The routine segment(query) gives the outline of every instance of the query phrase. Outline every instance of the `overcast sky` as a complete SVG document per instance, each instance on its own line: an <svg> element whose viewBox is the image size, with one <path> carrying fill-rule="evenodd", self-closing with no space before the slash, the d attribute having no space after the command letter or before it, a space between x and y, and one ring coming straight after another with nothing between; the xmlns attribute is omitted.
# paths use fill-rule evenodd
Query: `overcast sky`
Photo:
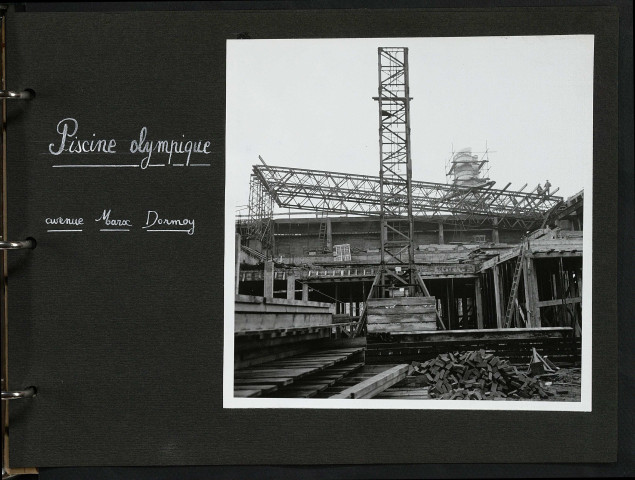
<svg viewBox="0 0 635 480"><path fill-rule="evenodd" d="M569 196L584 188L591 171L592 146L593 36L537 36L533 37L500 37L280 40L229 40L227 46L227 139L226 150L228 206L247 205L250 166L257 163L260 154L269 165L379 175L378 106L372 99L378 92L378 47L409 47L411 106L411 146L414 180L446 182L445 168L452 151L470 147L476 152L484 152L486 141L489 149L490 177L499 189L512 182L511 190L528 183L527 191L549 178L552 188L561 187L558 195Z"/></svg>

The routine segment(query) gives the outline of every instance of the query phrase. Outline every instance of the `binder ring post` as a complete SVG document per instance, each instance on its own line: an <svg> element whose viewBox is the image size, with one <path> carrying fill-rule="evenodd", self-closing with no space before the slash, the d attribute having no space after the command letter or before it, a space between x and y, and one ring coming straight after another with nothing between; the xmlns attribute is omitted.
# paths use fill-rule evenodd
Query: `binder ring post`
<svg viewBox="0 0 635 480"><path fill-rule="evenodd" d="M0 90L0 99L5 100L11 99L24 100L28 100L33 98L33 93L29 90L18 91L6 90Z"/></svg>
<svg viewBox="0 0 635 480"><path fill-rule="evenodd" d="M1 391L1 397L2 401L30 398L35 396L36 391L34 387L29 387L23 390L11 391Z"/></svg>
<svg viewBox="0 0 635 480"><path fill-rule="evenodd" d="M8 250L29 249L33 249L35 246L35 242L31 239L27 239L22 241L0 241L0 250Z"/></svg>

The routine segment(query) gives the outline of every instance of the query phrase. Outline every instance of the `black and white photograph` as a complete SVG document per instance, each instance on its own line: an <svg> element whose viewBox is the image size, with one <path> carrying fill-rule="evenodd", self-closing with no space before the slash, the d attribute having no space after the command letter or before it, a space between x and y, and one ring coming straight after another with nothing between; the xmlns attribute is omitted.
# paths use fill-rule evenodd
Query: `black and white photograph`
<svg viewBox="0 0 635 480"><path fill-rule="evenodd" d="M232 40L227 41L224 408L355 408L591 411L591 219L593 147L593 35L558 36Z"/></svg>

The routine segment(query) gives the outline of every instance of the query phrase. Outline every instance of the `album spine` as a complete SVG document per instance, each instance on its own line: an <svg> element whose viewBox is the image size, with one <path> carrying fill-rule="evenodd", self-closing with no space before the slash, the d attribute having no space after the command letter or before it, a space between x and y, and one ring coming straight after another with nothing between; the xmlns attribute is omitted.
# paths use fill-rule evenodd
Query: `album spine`
<svg viewBox="0 0 635 480"><path fill-rule="evenodd" d="M0 99L2 104L1 153L2 166L0 172L0 185L1 189L0 202L1 227L0 246L1 261L0 270L0 331L2 338L0 357L2 378L1 383L2 417L2 479L9 478L17 474L33 473L36 469L10 469L8 465L8 438L9 416L9 401L30 399L36 395L36 386L21 386L17 389L10 389L9 382L8 355L9 340L8 331L8 291L7 287L8 279L8 255L10 250L22 250L35 248L37 242L32 238L14 240L8 238L7 217L7 152L6 148L7 130L7 101L30 100L34 98L35 92L29 89L17 90L8 89L6 79L6 56L5 39L7 6L0 5L1 55L0 67L1 71Z"/></svg>

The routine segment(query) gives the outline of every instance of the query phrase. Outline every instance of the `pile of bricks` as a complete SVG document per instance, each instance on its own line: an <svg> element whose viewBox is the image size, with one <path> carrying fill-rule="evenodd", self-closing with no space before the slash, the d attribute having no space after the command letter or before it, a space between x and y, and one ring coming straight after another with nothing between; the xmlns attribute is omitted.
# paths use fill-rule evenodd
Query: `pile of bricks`
<svg viewBox="0 0 635 480"><path fill-rule="evenodd" d="M483 350L478 351L458 352L442 354L433 359L422 363L412 362L413 374L423 376L423 383L429 385L429 394L432 398L445 399L472 399L481 400L485 399L524 398L531 398L537 395L544 399L553 394L543 387L539 380L530 377L520 372L507 361L488 353Z"/></svg>

